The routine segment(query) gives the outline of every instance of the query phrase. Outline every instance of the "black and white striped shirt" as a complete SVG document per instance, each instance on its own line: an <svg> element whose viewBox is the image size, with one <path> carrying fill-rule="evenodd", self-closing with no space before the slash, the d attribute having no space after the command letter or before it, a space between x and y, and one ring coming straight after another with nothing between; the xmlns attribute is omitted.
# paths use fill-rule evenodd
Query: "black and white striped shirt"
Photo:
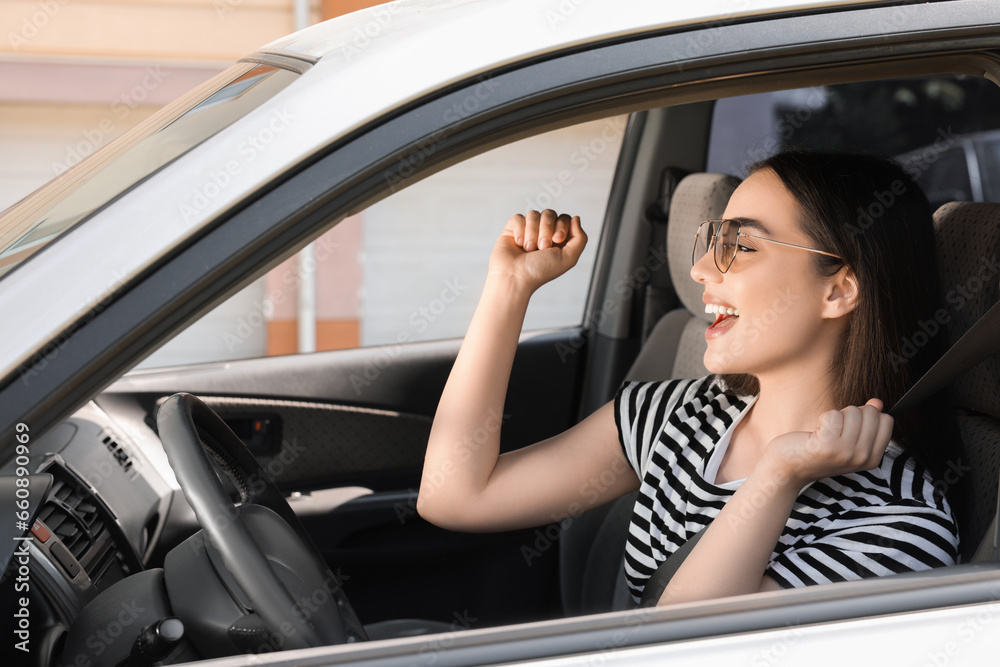
<svg viewBox="0 0 1000 667"><path fill-rule="evenodd" d="M879 468L818 480L799 495L765 572L784 588L864 578L955 564L958 551L958 530L949 505L934 489L930 475L895 443L890 443ZM638 601L647 580L666 557L710 522L744 480L715 484L716 474L733 429L756 398L724 394L712 375L701 379L625 383L615 397L616 422L625 456L642 481L629 529L625 553L625 572L632 595Z"/></svg>

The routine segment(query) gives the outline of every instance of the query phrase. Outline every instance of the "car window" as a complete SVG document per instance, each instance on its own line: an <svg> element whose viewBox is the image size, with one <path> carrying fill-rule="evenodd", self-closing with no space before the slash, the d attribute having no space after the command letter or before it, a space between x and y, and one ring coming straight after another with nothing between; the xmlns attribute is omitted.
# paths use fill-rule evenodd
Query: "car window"
<svg viewBox="0 0 1000 667"><path fill-rule="evenodd" d="M485 279L490 252L507 219L515 213L550 208L580 216L591 241L575 269L539 290L532 300L523 326L526 331L581 324L604 213L627 119L619 116L560 129L503 146L462 162L392 194L366 210L343 221L311 244L315 279L316 351L382 345L460 337L465 334ZM295 353L299 350L297 333L302 281L297 270L301 259L295 256L224 303L148 358L140 367L147 367Z"/></svg>
<svg viewBox="0 0 1000 667"><path fill-rule="evenodd" d="M931 76L860 82L781 91L723 99L715 104L707 170L744 176L749 165L783 148L856 151L860 149L898 159L923 188L934 207L950 200L995 201L1000 189L1000 171L990 171L990 146L996 146L997 134L990 131L1000 128L1000 88L983 78L959 76Z"/></svg>
<svg viewBox="0 0 1000 667"><path fill-rule="evenodd" d="M967 152L965 142L940 152L926 149L918 149L899 158L910 172L919 174L918 181L934 209L950 201L982 201L983 194L976 164L970 164L970 160L975 161L975 155ZM976 179L972 178L972 173L976 173Z"/></svg>
<svg viewBox="0 0 1000 667"><path fill-rule="evenodd" d="M993 133L984 133L975 145L977 160L980 170L979 176L983 190L984 201L1000 201L1000 132Z"/></svg>
<svg viewBox="0 0 1000 667"><path fill-rule="evenodd" d="M72 188L60 187L58 179L28 197L37 197L35 205L15 213L0 212L0 277L55 238L150 175L252 110L292 82L298 75L292 72L265 65L244 64L233 67L233 78L191 108L182 110L173 116L165 115L158 126L148 127L145 132L135 133L123 144L96 155L80 170L71 171L65 178L80 180L80 184ZM60 174L75 167L87 152L86 147L81 147L74 162L57 165Z"/></svg>

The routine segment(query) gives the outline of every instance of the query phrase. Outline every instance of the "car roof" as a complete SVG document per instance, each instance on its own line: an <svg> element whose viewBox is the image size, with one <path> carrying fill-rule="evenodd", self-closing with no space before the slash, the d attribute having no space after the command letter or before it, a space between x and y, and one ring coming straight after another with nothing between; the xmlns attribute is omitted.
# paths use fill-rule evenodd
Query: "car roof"
<svg viewBox="0 0 1000 667"><path fill-rule="evenodd" d="M330 127L340 137L375 117L418 98L471 78L577 47L582 48L635 35L715 22L725 23L786 12L796 13L871 3L866 0L703 0L699 2L663 2L659 0L566 0L542 4L535 0L410 0L379 5L310 27L264 46L255 55L289 56L315 63L309 84L327 91L345 90L364 91L364 96L331 110Z"/></svg>
<svg viewBox="0 0 1000 667"><path fill-rule="evenodd" d="M536 0L401 0L378 5L312 26L262 46L260 53L282 53L338 65L364 66L368 61L381 68L381 61L429 64L442 58L438 65L469 70L484 69L570 47L656 30L715 21L723 22L780 12L870 4L870 0L702 0L696 3L663 2L659 0L569 0L541 3ZM433 41L434 35L448 35L448 40ZM462 60L453 59L456 49L462 52Z"/></svg>

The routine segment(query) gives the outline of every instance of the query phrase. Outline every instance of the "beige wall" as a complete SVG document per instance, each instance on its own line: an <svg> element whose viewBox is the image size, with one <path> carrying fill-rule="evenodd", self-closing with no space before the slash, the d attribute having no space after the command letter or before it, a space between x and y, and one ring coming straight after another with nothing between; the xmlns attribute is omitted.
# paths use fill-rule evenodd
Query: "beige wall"
<svg viewBox="0 0 1000 667"><path fill-rule="evenodd" d="M0 55L153 60L171 59L213 61L232 61L261 45L294 31L293 0L9 0L0 4ZM313 0L313 22L319 18L319 0Z"/></svg>
<svg viewBox="0 0 1000 667"><path fill-rule="evenodd" d="M294 0L0 0L0 210L16 202L67 166L99 149L164 105L204 81L249 52L294 30ZM430 299L420 294L420 280L394 283L400 250L384 247L389 240L403 239L403 249L421 239L405 236L446 224L439 216L424 215L425 224L390 230L384 220L404 220L419 210L461 196L479 204L466 215L485 222L487 245L511 206L520 206L524 195L537 196L551 165L525 170L523 156L514 160L520 181L500 183L509 171L502 150L478 162L462 176L440 175L401 197L347 221L316 241L315 264L316 349L322 350L383 342L385 331L394 331L397 319ZM298 349L298 285L293 258L189 329L148 362L165 364L294 352ZM530 151L553 157L560 169L578 144L591 140L585 127L538 140L545 146ZM311 23L381 3L370 0L311 0ZM235 350L223 344L248 321L266 319L266 326L256 326ZM468 253L476 262L470 271L481 274L481 249ZM502 197L496 211L483 208L490 197ZM458 335L465 327L461 322L441 335ZM449 310L449 319L465 312L457 307ZM593 167L588 175L611 172ZM446 318L437 318L434 325L444 325ZM576 191L593 190L580 183Z"/></svg>
<svg viewBox="0 0 1000 667"><path fill-rule="evenodd" d="M0 211L17 201L64 170L65 166L85 157L121 134L127 129L150 115L154 109L148 107L136 107L123 117L117 116L109 106L86 104L59 105L53 104L10 103L0 105Z"/></svg>
<svg viewBox="0 0 1000 667"><path fill-rule="evenodd" d="M294 0L7 0L0 3L0 174L5 179L0 189L0 210L54 176L53 161L93 152L170 101L203 82L249 52L294 30ZM311 21L319 20L321 0L311 0Z"/></svg>
<svg viewBox="0 0 1000 667"><path fill-rule="evenodd" d="M168 103L259 47L295 30L295 2L291 0L4 0L0 2L0 211L18 201L69 165L93 153ZM317 326L319 350L358 344L357 295L360 269L355 261L328 266L321 261L317 267ZM215 339L243 311L261 298L243 295L225 306L176 341L177 357L212 358L214 351L193 349ZM283 307L259 334L266 340L251 341L254 351L289 352L296 351L296 292L284 286ZM309 24L377 4L370 0L309 0ZM360 249L360 227L350 236L341 231L336 243L353 250ZM262 293L264 284L289 285L283 278L292 261L253 288ZM171 350L162 350L158 357L171 364Z"/></svg>

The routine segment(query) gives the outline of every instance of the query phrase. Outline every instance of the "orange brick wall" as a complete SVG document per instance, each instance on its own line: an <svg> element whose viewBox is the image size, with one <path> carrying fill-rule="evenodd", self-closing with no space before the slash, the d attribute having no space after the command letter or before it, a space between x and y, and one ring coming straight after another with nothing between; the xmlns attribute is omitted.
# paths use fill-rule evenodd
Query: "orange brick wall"
<svg viewBox="0 0 1000 667"><path fill-rule="evenodd" d="M383 3L382 1L366 0L323 0L321 8L323 20L336 17L362 9L378 5Z"/></svg>
<svg viewBox="0 0 1000 667"><path fill-rule="evenodd" d="M355 348L360 345L360 325L357 319L345 320L317 320L316 347L318 351ZM298 348L298 331L297 320L273 320L268 323L268 337L267 352L268 356L291 354L296 353Z"/></svg>

